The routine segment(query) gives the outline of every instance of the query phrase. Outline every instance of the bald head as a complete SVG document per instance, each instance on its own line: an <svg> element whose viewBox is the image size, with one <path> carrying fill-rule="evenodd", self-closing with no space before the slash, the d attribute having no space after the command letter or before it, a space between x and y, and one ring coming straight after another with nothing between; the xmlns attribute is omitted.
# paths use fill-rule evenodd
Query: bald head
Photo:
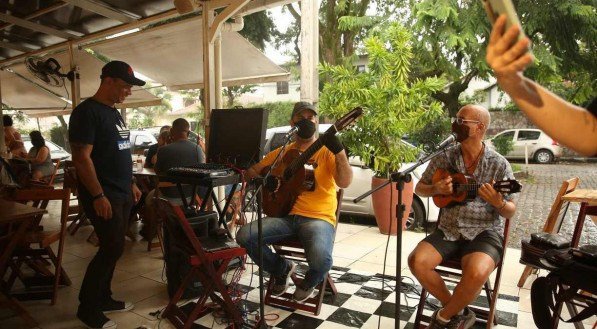
<svg viewBox="0 0 597 329"><path fill-rule="evenodd" d="M466 117L473 120L477 120L483 123L483 133L485 133L489 127L491 122L490 114L488 110L484 107L479 105L474 105L471 104L463 106L459 111L458 114Z"/></svg>

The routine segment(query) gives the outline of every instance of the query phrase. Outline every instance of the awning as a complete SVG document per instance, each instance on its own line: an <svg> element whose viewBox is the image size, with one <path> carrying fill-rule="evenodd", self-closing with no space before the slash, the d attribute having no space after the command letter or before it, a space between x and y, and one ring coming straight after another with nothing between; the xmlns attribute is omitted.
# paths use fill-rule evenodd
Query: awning
<svg viewBox="0 0 597 329"><path fill-rule="evenodd" d="M91 46L93 50L112 59L122 60L129 63L135 70L168 87L172 90L195 89L202 88L203 82L202 24L200 19L194 18L157 27L123 36L113 40L107 40ZM224 86L230 86L278 81L288 81L289 73L274 63L248 41L236 32L222 32L222 80Z"/></svg>
<svg viewBox="0 0 597 329"><path fill-rule="evenodd" d="M62 108L68 105L68 103L29 82L10 72L6 71L0 71L2 102L12 108L19 110L25 108L34 108L38 109L53 108Z"/></svg>
<svg viewBox="0 0 597 329"><path fill-rule="evenodd" d="M2 79L2 98L4 102L15 109L25 111L26 115L33 108L47 108L49 112L54 112L56 107L63 107L65 103L60 97L70 100L70 82L65 80L66 87L58 87L47 85L28 70L24 63L20 63L9 67L15 73L3 72ZM100 81L99 77L104 63L93 55L84 50L74 50L77 65L79 66L80 86L81 100L93 96L99 87ZM117 108L127 108L157 105L161 104L161 100L149 92L137 86L123 104L117 104ZM41 58L41 60L45 60L50 57L54 58L60 63L63 74L68 70L69 62L67 53L63 52ZM22 87L18 90L10 90L14 88L6 87L16 82ZM9 74L11 81L5 81L5 77L4 73ZM38 84L52 93L47 92L34 84ZM44 94L43 99L37 96L40 92ZM29 104L33 101L35 105ZM38 115L42 113L37 110Z"/></svg>

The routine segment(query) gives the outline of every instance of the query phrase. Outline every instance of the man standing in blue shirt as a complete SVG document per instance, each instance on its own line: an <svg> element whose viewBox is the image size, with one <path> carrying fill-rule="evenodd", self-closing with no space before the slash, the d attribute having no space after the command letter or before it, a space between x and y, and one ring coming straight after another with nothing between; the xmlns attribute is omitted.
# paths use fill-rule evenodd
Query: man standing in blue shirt
<svg viewBox="0 0 597 329"><path fill-rule="evenodd" d="M99 250L88 266L79 295L80 304L76 316L89 328L116 328L116 323L106 317L104 313L130 310L134 305L129 302L117 301L112 298L111 283L116 263L123 253L129 214L133 204L139 201L141 193L133 180L129 131L114 104L123 102L129 96L133 85L142 86L146 83L135 77L132 68L126 63L119 61L111 61L102 68L100 87L94 96L84 101L73 110L69 124L69 136L73 160L79 180L79 201L93 225L99 240Z"/></svg>

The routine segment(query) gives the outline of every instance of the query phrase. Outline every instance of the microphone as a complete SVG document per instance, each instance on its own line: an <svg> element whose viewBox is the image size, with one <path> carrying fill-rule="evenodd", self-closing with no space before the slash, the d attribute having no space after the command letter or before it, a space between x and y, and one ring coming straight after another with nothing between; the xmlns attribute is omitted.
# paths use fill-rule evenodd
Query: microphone
<svg viewBox="0 0 597 329"><path fill-rule="evenodd" d="M456 140L456 135L455 133L451 133L448 137L441 142L437 148L439 150L443 149L449 146L455 142Z"/></svg>
<svg viewBox="0 0 597 329"><path fill-rule="evenodd" d="M286 141L287 140L291 138L293 134L299 131L299 127L295 125L296 126L294 126L289 130L285 136Z"/></svg>

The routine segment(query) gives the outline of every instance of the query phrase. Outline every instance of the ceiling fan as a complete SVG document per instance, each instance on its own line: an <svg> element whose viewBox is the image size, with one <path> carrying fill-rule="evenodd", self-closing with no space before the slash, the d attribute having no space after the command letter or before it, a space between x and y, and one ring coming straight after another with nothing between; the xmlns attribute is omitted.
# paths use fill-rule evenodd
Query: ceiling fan
<svg viewBox="0 0 597 329"><path fill-rule="evenodd" d="M25 65L29 71L39 79L51 86L56 87L60 87L64 86L64 78L67 78L71 81L73 81L75 77L75 71L71 69L68 73L64 74L60 72L61 66L57 60L53 58L49 58L45 60L41 58L35 57L29 57L25 59Z"/></svg>

